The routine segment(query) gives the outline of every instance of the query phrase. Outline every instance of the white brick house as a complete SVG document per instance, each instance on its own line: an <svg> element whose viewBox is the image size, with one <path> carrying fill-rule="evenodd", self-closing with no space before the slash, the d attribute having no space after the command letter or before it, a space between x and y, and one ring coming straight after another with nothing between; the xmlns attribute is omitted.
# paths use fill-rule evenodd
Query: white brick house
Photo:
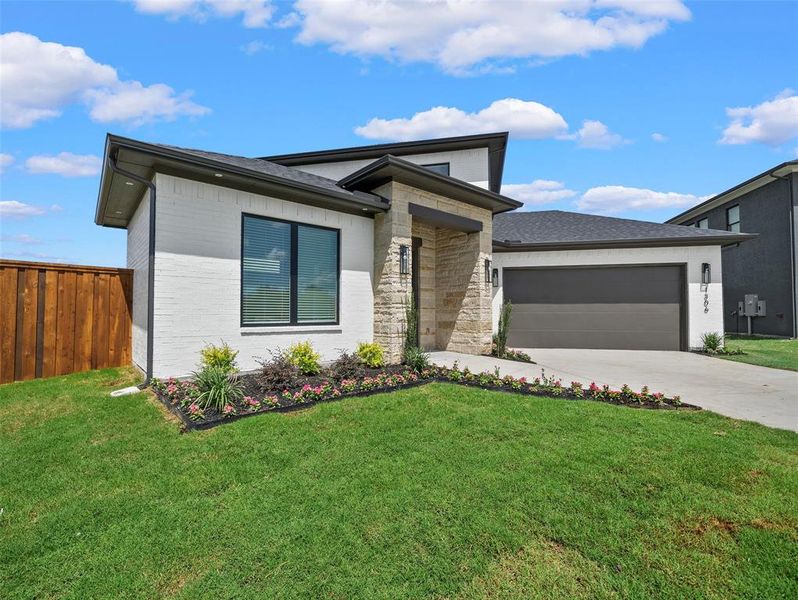
<svg viewBox="0 0 798 600"><path fill-rule="evenodd" d="M745 235L550 211L545 213L511 212L522 204L500 194L507 135L501 133L258 158L246 158L148 143L109 135L95 222L128 230L128 266L134 270L133 360L151 376L185 375L195 369L202 346L222 339L238 350L241 368L251 369L272 350L309 338L327 361L362 341L380 341L393 361L401 357L405 304L413 297L420 312L419 342L424 348L487 353L500 304L506 298L517 306L510 339L523 346L546 345L681 349L696 347L703 331L722 331L720 246L745 240ZM589 281L615 280L612 293L591 293Z"/></svg>

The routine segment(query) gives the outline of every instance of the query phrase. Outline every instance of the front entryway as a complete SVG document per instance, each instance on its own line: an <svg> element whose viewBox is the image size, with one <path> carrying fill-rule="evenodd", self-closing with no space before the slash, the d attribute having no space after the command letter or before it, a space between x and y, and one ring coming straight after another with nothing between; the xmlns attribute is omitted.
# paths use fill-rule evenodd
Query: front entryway
<svg viewBox="0 0 798 600"><path fill-rule="evenodd" d="M686 350L684 284L684 267L680 265L640 266L596 266L553 268L504 268L504 298L514 304L507 344L513 347L542 348L580 348L646 350Z"/></svg>

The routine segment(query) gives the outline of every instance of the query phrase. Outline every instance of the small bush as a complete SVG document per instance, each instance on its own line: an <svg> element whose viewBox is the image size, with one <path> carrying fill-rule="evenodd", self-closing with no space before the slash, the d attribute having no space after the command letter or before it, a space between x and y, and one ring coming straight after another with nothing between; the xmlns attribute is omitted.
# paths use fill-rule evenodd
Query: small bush
<svg viewBox="0 0 798 600"><path fill-rule="evenodd" d="M403 351L418 346L418 310L415 304L415 300L412 293L405 304L405 338L403 347Z"/></svg>
<svg viewBox="0 0 798 600"><path fill-rule="evenodd" d="M239 351L235 351L226 343L222 341L220 346L209 344L204 347L201 351L201 367L217 367L222 369L229 374L237 372L238 368L236 360Z"/></svg>
<svg viewBox="0 0 798 600"><path fill-rule="evenodd" d="M298 386L300 375L299 368L289 358L283 351L277 351L272 353L271 359L267 361L260 361L261 368L255 376L255 380L263 392L281 391Z"/></svg>
<svg viewBox="0 0 798 600"><path fill-rule="evenodd" d="M243 392L240 380L233 374L228 373L223 367L215 366L207 366L194 373L194 381L199 391L195 402L201 409L213 408L222 413L229 414L234 403L243 397Z"/></svg>
<svg viewBox="0 0 798 600"><path fill-rule="evenodd" d="M297 366L301 374L306 375L316 375L321 372L320 355L314 350L312 344L308 341L296 343L290 346L287 352L288 361Z"/></svg>
<svg viewBox="0 0 798 600"><path fill-rule="evenodd" d="M384 365L384 351L380 344L375 342L372 343L360 342L355 353L362 363L371 368L377 368Z"/></svg>
<svg viewBox="0 0 798 600"><path fill-rule="evenodd" d="M429 358L429 354L419 347L413 347L405 349L403 360L403 363L417 373L418 373L428 368L430 364Z"/></svg>
<svg viewBox="0 0 798 600"><path fill-rule="evenodd" d="M498 322L497 333L495 337L496 356L503 359L507 350L507 338L510 322L512 310L512 305L510 301L504 301L500 309L500 313Z"/></svg>
<svg viewBox="0 0 798 600"><path fill-rule="evenodd" d="M722 334L715 332L707 332L701 335L701 339L703 346L703 351L712 354L718 353L723 349L724 339Z"/></svg>
<svg viewBox="0 0 798 600"><path fill-rule="evenodd" d="M363 377L365 373L361 359L354 353L342 351L338 358L333 363L330 367L330 375L336 380L341 381L345 379L349 380Z"/></svg>

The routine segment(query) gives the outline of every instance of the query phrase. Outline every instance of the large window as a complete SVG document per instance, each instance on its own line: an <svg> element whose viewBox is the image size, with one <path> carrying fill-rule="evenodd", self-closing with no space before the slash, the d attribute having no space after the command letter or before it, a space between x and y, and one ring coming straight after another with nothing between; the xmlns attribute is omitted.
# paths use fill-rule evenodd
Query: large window
<svg viewBox="0 0 798 600"><path fill-rule="evenodd" d="M338 322L339 266L339 231L331 229L243 214L242 227L242 264L241 323L246 326L302 324L333 324Z"/></svg>
<svg viewBox="0 0 798 600"><path fill-rule="evenodd" d="M727 224L726 230L733 232L741 232L740 223L740 206L736 205L731 207L726 210Z"/></svg>

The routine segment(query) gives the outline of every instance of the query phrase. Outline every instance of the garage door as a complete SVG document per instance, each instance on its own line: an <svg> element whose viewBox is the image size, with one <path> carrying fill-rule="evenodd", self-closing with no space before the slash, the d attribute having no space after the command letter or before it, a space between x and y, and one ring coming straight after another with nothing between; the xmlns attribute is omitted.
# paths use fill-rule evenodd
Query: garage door
<svg viewBox="0 0 798 600"><path fill-rule="evenodd" d="M644 350L681 350L683 268L679 266L614 266L601 267L504 269L504 295L513 305L508 341L510 347L635 349Z"/></svg>

